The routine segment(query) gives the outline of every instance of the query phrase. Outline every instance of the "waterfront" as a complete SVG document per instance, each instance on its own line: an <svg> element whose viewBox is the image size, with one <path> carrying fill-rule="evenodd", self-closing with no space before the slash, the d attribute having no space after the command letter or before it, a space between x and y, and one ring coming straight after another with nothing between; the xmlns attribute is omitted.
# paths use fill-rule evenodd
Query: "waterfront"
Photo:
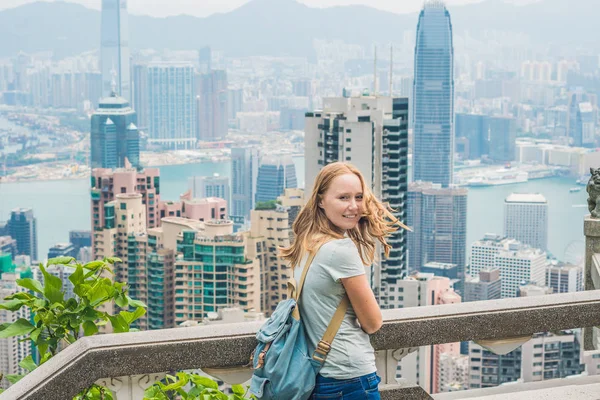
<svg viewBox="0 0 600 400"><path fill-rule="evenodd" d="M548 178L519 184L473 188L469 188L467 228L467 247L474 241L481 238L487 232L502 233L503 225L503 201L510 192L540 192L549 200L549 251L560 259L566 257L577 257L583 253L583 218L588 212L585 204L587 195L584 190L576 193L569 193L569 188L575 186L571 178ZM18 207L32 207L37 220L38 238L38 251L40 256L46 255L49 247L56 243L68 241L68 231L78 229L90 229L89 179L9 183L0 185L0 221L9 218L11 209ZM166 200L178 200L180 194L187 190L188 178L192 176L211 175L215 173L225 176L230 175L230 162L202 163L161 167L161 199ZM304 161L302 157L294 158L300 185L303 184L304 168Z"/></svg>

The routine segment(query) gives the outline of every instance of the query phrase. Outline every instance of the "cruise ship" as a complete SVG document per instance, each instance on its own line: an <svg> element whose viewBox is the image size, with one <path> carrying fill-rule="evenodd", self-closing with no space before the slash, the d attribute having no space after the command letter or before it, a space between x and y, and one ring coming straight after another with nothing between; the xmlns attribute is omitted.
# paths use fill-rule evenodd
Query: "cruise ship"
<svg viewBox="0 0 600 400"><path fill-rule="evenodd" d="M466 182L466 186L476 187L487 186L505 185L510 184L523 183L528 181L528 172L520 171L501 169L485 175L478 175L470 179Z"/></svg>

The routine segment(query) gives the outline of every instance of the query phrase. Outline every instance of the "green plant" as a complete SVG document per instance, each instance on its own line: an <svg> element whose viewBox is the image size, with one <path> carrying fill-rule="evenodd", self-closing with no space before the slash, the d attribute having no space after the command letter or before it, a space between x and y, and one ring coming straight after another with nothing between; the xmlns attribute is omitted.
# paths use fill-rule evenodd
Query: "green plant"
<svg viewBox="0 0 600 400"><path fill-rule="evenodd" d="M219 390L217 383L210 378L191 373L183 372L178 372L177 376L167 375L165 379L166 383L161 382L157 382L145 391L144 400L167 400L178 396L183 400L244 400L255 399L254 396L247 397L247 391L242 385L232 385L233 394L228 395ZM184 389L188 384L192 387L187 391Z"/></svg>
<svg viewBox="0 0 600 400"><path fill-rule="evenodd" d="M0 339L16 336L25 336L25 340L31 340L39 352L39 365L29 356L21 362L20 366L30 372L56 354L62 346L69 345L82 336L90 336L98 333L100 326L110 323L115 333L130 331L130 324L145 314L145 304L127 296L127 283L114 282L108 277L112 272L111 265L122 260L115 258L107 258L82 265L71 257L60 257L48 260L46 267L41 263L39 267L43 275L43 283L31 278L17 279L17 285L27 290L15 293L5 298L6 302L0 305L0 309L16 311L25 306L31 311L32 321L22 318L10 323L0 324ZM65 298L62 281L57 277L47 272L47 268L53 265L64 265L74 268L74 272L70 275L69 279L73 285L76 297ZM113 302L123 310L114 315L102 310L103 305ZM12 383L21 379L24 375L6 375L7 380ZM134 307L133 311L125 311L130 307Z"/></svg>

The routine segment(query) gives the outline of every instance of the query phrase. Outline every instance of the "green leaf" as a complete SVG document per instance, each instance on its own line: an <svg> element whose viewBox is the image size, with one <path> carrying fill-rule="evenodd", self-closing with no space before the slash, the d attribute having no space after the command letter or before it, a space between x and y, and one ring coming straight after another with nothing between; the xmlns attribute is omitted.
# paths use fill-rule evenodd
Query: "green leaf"
<svg viewBox="0 0 600 400"><path fill-rule="evenodd" d="M187 374L182 373L178 373L179 380L175 380L175 378L173 383L169 384L162 389L165 391L173 391L179 389L183 387L188 383L189 379L187 375Z"/></svg>
<svg viewBox="0 0 600 400"><path fill-rule="evenodd" d="M64 302L64 294L62 291L62 283L61 279L47 272L43 265L40 265L40 270L42 271L44 278L44 295L51 303Z"/></svg>
<svg viewBox="0 0 600 400"><path fill-rule="evenodd" d="M52 258L47 261L47 266L54 265L67 265L76 260L72 257L61 256L61 257Z"/></svg>
<svg viewBox="0 0 600 400"><path fill-rule="evenodd" d="M78 265L73 273L69 276L69 280L73 283L74 287L80 284L84 281L84 276L83 267L80 265Z"/></svg>
<svg viewBox="0 0 600 400"><path fill-rule="evenodd" d="M19 299L22 300L31 300L35 298L34 296L27 292L18 292L16 293L15 293L6 297L5 296L5 300Z"/></svg>
<svg viewBox="0 0 600 400"><path fill-rule="evenodd" d="M20 309L21 307L27 303L27 301L18 299L13 299L1 304L0 305L0 309L2 309L12 311L16 311Z"/></svg>
<svg viewBox="0 0 600 400"><path fill-rule="evenodd" d="M14 384L23 378L26 375L12 374L8 374L10 375L5 375L5 378L12 384Z"/></svg>
<svg viewBox="0 0 600 400"><path fill-rule="evenodd" d="M101 267L105 264L103 261L98 260L96 261L92 261L87 263L82 267L85 269L93 271Z"/></svg>
<svg viewBox="0 0 600 400"><path fill-rule="evenodd" d="M231 389L234 394L242 396L244 395L246 391L242 385L236 384L234 385L232 385Z"/></svg>
<svg viewBox="0 0 600 400"><path fill-rule="evenodd" d="M22 287L38 293L43 295L43 289L42 284L38 281L34 279L29 278L26 278L22 279L17 279L16 282L18 285Z"/></svg>
<svg viewBox="0 0 600 400"><path fill-rule="evenodd" d="M196 375L192 375L191 378L194 384L203 386L207 388L216 389L218 389L218 385L216 382L209 378L204 376Z"/></svg>
<svg viewBox="0 0 600 400"><path fill-rule="evenodd" d="M40 365L41 365L47 361L52 357L52 353L50 352L44 352L42 358L41 356ZM38 348L40 348L39 346ZM41 351L40 352L41 354Z"/></svg>
<svg viewBox="0 0 600 400"><path fill-rule="evenodd" d="M129 325L133 322L138 319L146 313L146 311L144 308L138 307L134 312L122 311L119 313L123 318Z"/></svg>
<svg viewBox="0 0 600 400"><path fill-rule="evenodd" d="M37 364L34 361L31 355L30 355L25 358L19 363L19 366L30 372L37 368Z"/></svg>
<svg viewBox="0 0 600 400"><path fill-rule="evenodd" d="M138 307L147 308L147 305L141 301L132 299L131 297L127 296L126 297L130 306L134 307Z"/></svg>
<svg viewBox="0 0 600 400"><path fill-rule="evenodd" d="M6 338L14 336L18 336L27 334L35 328L28 320L21 318L11 324L7 326L0 326L0 338Z"/></svg>
<svg viewBox="0 0 600 400"><path fill-rule="evenodd" d="M83 323L84 335L87 336L91 336L95 334L99 331L97 325L92 321L86 321Z"/></svg>
<svg viewBox="0 0 600 400"><path fill-rule="evenodd" d="M124 294L121 294L117 296L115 300L116 305L120 307L121 308L127 308L129 304L127 298Z"/></svg>
<svg viewBox="0 0 600 400"><path fill-rule="evenodd" d="M108 317L110 321L113 328L114 333L118 333L127 332L129 331L129 325L123 317L123 316L119 315L111 316L109 315Z"/></svg>
<svg viewBox="0 0 600 400"><path fill-rule="evenodd" d="M44 328L40 327L35 329L30 333L30 336L31 340L35 343L37 343L39 336Z"/></svg>
<svg viewBox="0 0 600 400"><path fill-rule="evenodd" d="M122 263L122 260L120 258L116 257L108 257L103 260L109 264Z"/></svg>

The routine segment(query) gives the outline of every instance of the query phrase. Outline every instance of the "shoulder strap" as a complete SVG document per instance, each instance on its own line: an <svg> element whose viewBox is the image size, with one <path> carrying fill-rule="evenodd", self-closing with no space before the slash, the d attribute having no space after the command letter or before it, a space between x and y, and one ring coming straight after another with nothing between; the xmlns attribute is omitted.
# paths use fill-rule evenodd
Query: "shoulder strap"
<svg viewBox="0 0 600 400"><path fill-rule="evenodd" d="M313 354L313 359L323 364L331 348L331 345L344 319L349 303L349 299L346 293L344 294L322 338L318 344ZM320 248L325 242L318 246L311 252L304 266L301 277L296 290L294 290L293 295L294 299L298 302L303 288L308 271L316 255ZM299 307L296 306L292 314L296 319L300 319L299 311Z"/></svg>

